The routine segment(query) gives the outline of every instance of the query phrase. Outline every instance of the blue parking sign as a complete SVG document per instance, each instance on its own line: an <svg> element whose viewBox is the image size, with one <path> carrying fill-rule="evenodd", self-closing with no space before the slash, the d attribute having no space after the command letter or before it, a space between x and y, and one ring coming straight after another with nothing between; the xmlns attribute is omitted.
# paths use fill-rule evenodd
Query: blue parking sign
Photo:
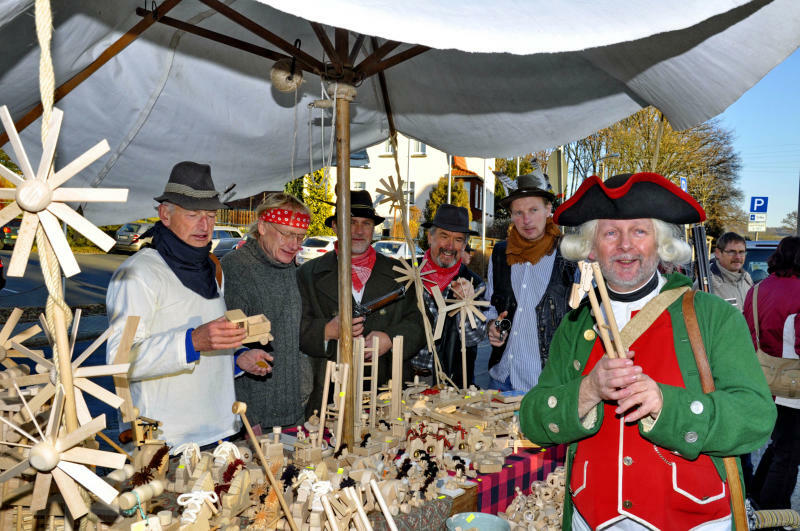
<svg viewBox="0 0 800 531"><path fill-rule="evenodd" d="M750 212L755 213L767 213L768 197L762 197L752 196L751 199L750 208Z"/></svg>

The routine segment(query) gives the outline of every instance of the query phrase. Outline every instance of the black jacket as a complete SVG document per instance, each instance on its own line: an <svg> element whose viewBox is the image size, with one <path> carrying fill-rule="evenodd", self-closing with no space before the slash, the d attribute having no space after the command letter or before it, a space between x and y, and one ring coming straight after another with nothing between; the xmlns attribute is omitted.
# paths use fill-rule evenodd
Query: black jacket
<svg viewBox="0 0 800 531"><path fill-rule="evenodd" d="M577 266L575 262L569 261L562 256L557 244L553 270L547 288L536 308L540 354L543 367L549 356L549 349L552 338L565 313L569 311L568 302ZM493 285L492 304L500 315L503 311L508 311L507 319L513 322L513 318L517 307L517 302L511 286L511 269L507 262L506 255L507 241L496 244L492 253ZM493 347L489 364L490 368L499 362L505 350L505 344L500 347Z"/></svg>

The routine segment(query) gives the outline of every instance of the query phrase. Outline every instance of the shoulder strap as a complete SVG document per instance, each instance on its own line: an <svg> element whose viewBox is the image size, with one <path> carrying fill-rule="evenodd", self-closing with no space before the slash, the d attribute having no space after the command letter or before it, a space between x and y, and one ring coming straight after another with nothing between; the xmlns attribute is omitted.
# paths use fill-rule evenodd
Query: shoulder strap
<svg viewBox="0 0 800 531"><path fill-rule="evenodd" d="M215 266L215 276L218 287L221 288L222 286L222 267L220 262L216 255L209 253L209 257Z"/></svg>
<svg viewBox="0 0 800 531"><path fill-rule="evenodd" d="M696 291L692 290L684 296L682 306L686 328L700 377L703 393L713 392L715 387L708 360L695 311L694 298ZM726 471L727 481L730 492L733 517L736 530L748 530L744 498L737 464L734 457L723 457L723 463Z"/></svg>
<svg viewBox="0 0 800 531"><path fill-rule="evenodd" d="M758 317L757 308L757 300L759 284L755 284L753 294L752 300L753 312L753 319L755 331L756 344L756 348L760 350L760 334Z"/></svg>
<svg viewBox="0 0 800 531"><path fill-rule="evenodd" d="M623 328L620 332L623 344L628 348L649 328L662 312L681 296L685 292L689 289L687 285L677 288L662 292L646 304Z"/></svg>

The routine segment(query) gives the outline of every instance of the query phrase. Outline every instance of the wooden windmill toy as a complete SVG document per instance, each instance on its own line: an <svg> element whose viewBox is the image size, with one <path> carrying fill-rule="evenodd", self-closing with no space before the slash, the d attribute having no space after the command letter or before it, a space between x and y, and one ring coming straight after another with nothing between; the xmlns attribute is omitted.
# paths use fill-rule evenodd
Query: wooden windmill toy
<svg viewBox="0 0 800 531"><path fill-rule="evenodd" d="M128 189L92 188L60 188L64 183L92 163L109 150L108 142L103 140L57 172L53 173L53 161L63 114L59 109L53 108L47 137L38 169L34 172L6 106L1 106L0 118L7 133L24 179L0 164L0 176L15 184L16 188L0 188L0 198L13 201L0 212L0 227L23 213L17 240L7 272L8 276L20 277L24 275L37 227L41 225L54 251L62 269L67 277L77 274L80 269L58 221L62 220L106 252L114 245L114 240L66 204L68 202L93 202L100 201L123 202L127 200Z"/></svg>

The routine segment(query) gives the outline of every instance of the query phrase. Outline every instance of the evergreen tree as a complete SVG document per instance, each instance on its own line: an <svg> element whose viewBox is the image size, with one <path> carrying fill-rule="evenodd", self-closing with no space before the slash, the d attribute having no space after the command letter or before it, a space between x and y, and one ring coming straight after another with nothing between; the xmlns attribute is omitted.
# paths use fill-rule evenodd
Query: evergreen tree
<svg viewBox="0 0 800 531"><path fill-rule="evenodd" d="M431 192L429 198L426 203L424 214L425 220L429 222L432 221L440 205L447 203L447 177L443 176L438 181L437 185ZM469 197L461 181L453 180L451 184L451 204L458 206L466 207L469 216L469 220L472 221L472 217L469 202Z"/></svg>
<svg viewBox="0 0 800 531"><path fill-rule="evenodd" d="M284 187L284 192L292 195L301 200L303 200L304 192L304 184L305 176L302 176L286 183Z"/></svg>
<svg viewBox="0 0 800 531"><path fill-rule="evenodd" d="M324 168L303 176L303 192L302 199L309 208L311 217L308 233L309 236L326 235L334 235L332 229L324 225L325 219L333 214L334 210L333 203L334 205L333 195L325 174Z"/></svg>

